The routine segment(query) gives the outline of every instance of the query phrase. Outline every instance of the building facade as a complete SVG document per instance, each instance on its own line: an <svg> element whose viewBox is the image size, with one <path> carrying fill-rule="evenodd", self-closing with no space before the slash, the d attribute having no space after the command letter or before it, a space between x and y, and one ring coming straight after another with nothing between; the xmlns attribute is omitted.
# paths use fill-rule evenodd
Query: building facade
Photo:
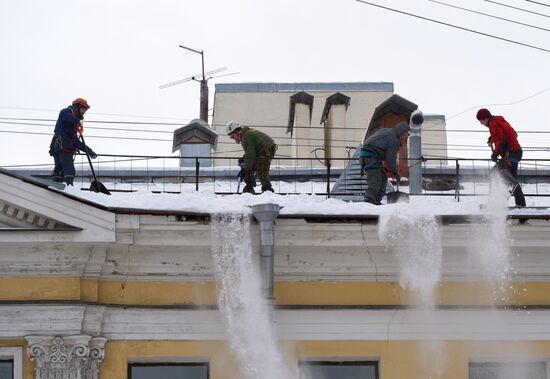
<svg viewBox="0 0 550 379"><path fill-rule="evenodd" d="M282 355L279 363L297 377L412 379L439 378L452 379L509 378L512 372L515 378L548 379L550 372L547 365L550 355L550 267L549 214L510 215L506 224L512 268L503 279L500 271L484 273L498 258L486 264L472 258L507 248L502 241L484 232L492 227L483 215L441 215L420 230L435 232L441 245L429 245L431 239L413 234L405 244L388 245L382 226L399 228L399 221L389 222L375 215L280 214L276 221L272 240L274 249L274 311L270 316L276 341L268 350L257 325L240 325L252 339L238 344L231 338L235 320L224 318L219 296L221 284L216 269L214 244L233 241L230 224L222 225L221 233L216 215L148 209L108 208L26 181L4 171L0 172L0 370L16 379L91 378L114 379L171 378L247 378L243 356L256 360L255 350ZM419 264L409 257L418 257L424 277L430 276L432 260L414 254L440 250L440 275L426 302L421 281L407 276L402 269ZM262 232L253 218L236 226L236 230L250 239L253 260L258 259ZM258 378L271 378L268 363L255 366ZM249 303L235 304L234 315L242 315ZM427 244L420 251L413 241Z"/></svg>

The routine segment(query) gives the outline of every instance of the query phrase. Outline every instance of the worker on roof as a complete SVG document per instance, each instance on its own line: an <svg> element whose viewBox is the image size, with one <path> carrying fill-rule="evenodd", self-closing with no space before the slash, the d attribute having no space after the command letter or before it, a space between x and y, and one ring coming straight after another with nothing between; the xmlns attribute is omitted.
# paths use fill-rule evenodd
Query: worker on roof
<svg viewBox="0 0 550 379"><path fill-rule="evenodd" d="M388 177L384 165L385 162L388 174L395 178L399 184L401 177L398 171L397 162L397 156L399 148L405 142L410 130L410 126L405 122L400 122L392 128L381 128L365 140L360 152L359 162L363 173L367 174L367 186L364 201L376 205L380 205L382 198L385 194Z"/></svg>
<svg viewBox="0 0 550 379"><path fill-rule="evenodd" d="M274 192L270 179L269 172L272 159L273 160L277 147L272 138L260 131L245 126L243 127L236 121L231 121L226 126L226 134L237 143L240 143L245 153L244 158L244 178L245 186L242 193L255 193L255 173L261 183L261 189L262 193L266 191Z"/></svg>
<svg viewBox="0 0 550 379"><path fill-rule="evenodd" d="M509 123L501 116L493 116L488 109L483 108L478 110L476 117L480 123L489 129L490 136L487 142L492 150L491 160L497 164L496 166L504 178L513 187L511 192L515 199L516 206L522 207L526 206L525 198L521 187L517 179L517 172L519 163L522 158L522 148L517 139L517 133Z"/></svg>
<svg viewBox="0 0 550 379"><path fill-rule="evenodd" d="M75 173L74 161L74 157L77 151L86 151L93 160L98 156L92 149L88 147L79 139L79 135L82 131L82 121L86 112L90 107L87 101L81 98L76 98L70 106L60 111L59 116L54 129L54 135L51 141L49 153L54 159L54 163L53 180L59 182L63 181L68 185L73 185Z"/></svg>

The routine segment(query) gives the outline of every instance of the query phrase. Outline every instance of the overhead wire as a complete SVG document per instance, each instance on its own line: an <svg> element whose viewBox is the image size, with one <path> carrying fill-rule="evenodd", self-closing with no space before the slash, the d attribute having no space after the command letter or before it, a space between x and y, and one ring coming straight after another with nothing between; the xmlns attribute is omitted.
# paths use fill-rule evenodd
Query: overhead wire
<svg viewBox="0 0 550 379"><path fill-rule="evenodd" d="M173 120L190 121L195 118L179 118L171 117L149 116L129 114L107 113L102 113L94 112L95 115L99 115L121 117L132 117L137 118L156 119ZM59 112L59 109L52 109L32 108L26 107L4 106L0 105L0 109L26 110L27 111L50 112L55 112L55 113Z"/></svg>
<svg viewBox="0 0 550 379"><path fill-rule="evenodd" d="M454 5L439 1L435 0L428 0L428 1L449 7L477 14L504 21L520 25L545 31L550 33L550 29L545 28L509 19L505 18L474 10Z"/></svg>
<svg viewBox="0 0 550 379"><path fill-rule="evenodd" d="M550 7L550 4L548 4L544 3L531 0L525 0L525 1L539 5L543 6Z"/></svg>
<svg viewBox="0 0 550 379"><path fill-rule="evenodd" d="M513 9L532 14L538 15L544 17L550 18L550 15L545 14L518 7L503 3L492 0L483 0L483 1L505 7Z"/></svg>
<svg viewBox="0 0 550 379"><path fill-rule="evenodd" d="M363 0L354 0L357 2L376 7L397 13L420 19L427 21L454 28L476 34L499 40L526 47L550 53L549 49L544 48L513 40L483 32L448 23L430 18L411 13L388 7L377 4Z"/></svg>
<svg viewBox="0 0 550 379"><path fill-rule="evenodd" d="M485 151L487 148L482 145L449 144L424 143L425 146L430 146L430 150L451 150L474 151ZM150 138L130 137L106 136L88 135L87 138L92 139L103 139L126 140L140 141L161 142L173 142L173 139ZM51 136L51 133L50 133L4 130L0 130L0 133L47 136ZM296 146L296 147L319 148L325 148L324 144L314 145L316 144L287 144L283 143L277 145L284 147ZM530 146L528 147L524 147L525 150L536 151L535 149L543 149L539 151L546 151L550 149L550 147L542 146ZM332 144L331 146L335 148L355 148L355 146L342 145L338 144ZM221 141L217 144L228 145L234 145L234 142L227 142ZM220 154L227 153L229 152L220 152ZM237 152L241 150L231 151L233 152ZM348 142L343 140L340 142Z"/></svg>
<svg viewBox="0 0 550 379"><path fill-rule="evenodd" d="M15 121L1 121L2 120L18 120L41 121L48 121L53 122L56 120L50 119L8 118L0 117L0 123L1 124L7 124L54 127L52 124L34 123L22 123ZM426 128L422 131L433 133L445 133L449 132L454 133L485 133L488 131L481 129L430 129ZM173 131L149 130L122 128L104 128L92 126L85 126L85 129L97 129L138 132L148 132L167 133L173 133ZM278 128L287 128L287 125L264 124L248 123L247 126L255 127ZM121 124L128 124L133 125L136 123L121 121L86 121L85 124L94 123ZM329 129L336 130L360 130L365 131L366 127L353 127L349 126L343 127L333 126ZM520 130L519 133L530 134L548 134L550 131L530 130ZM325 126L295 126L294 129L303 129L310 130L315 129L324 130ZM512 105L524 100L523 99L517 102L505 104L489 104L484 106L507 105ZM159 123L148 123L138 122L138 125L156 125ZM474 107L460 113L464 113L477 107ZM547 89L538 93L538 94L550 90L548 87ZM172 125L172 124L160 123L160 125ZM226 124L213 124L220 126ZM179 126L181 124L173 124ZM456 115L450 117L455 117Z"/></svg>
<svg viewBox="0 0 550 379"><path fill-rule="evenodd" d="M446 121L472 110L484 107L495 106L508 106L515 105L524 101L528 100L541 94L550 91L550 87L544 89L526 97L513 102L506 103L502 103L484 104L471 107L462 111L458 113L445 118Z"/></svg>
<svg viewBox="0 0 550 379"><path fill-rule="evenodd" d="M486 130L480 128L478 129L423 129L423 132L438 133L487 133ZM84 130L95 129L107 130L124 131L135 132L172 134L174 131L163 131L122 128L106 128L91 126L86 126ZM8 124L36 126L53 127L51 124L33 123L23 123L8 121L0 121L0 124ZM550 134L550 130L518 130L518 133L523 134ZM248 124L255 127L286 128L286 125L270 125ZM357 127L333 127L330 129L355 130L365 130L365 128ZM305 129L325 129L322 127L310 126L312 127L299 127ZM295 137L280 136L276 138L286 138L291 139ZM348 140L341 140L342 142Z"/></svg>

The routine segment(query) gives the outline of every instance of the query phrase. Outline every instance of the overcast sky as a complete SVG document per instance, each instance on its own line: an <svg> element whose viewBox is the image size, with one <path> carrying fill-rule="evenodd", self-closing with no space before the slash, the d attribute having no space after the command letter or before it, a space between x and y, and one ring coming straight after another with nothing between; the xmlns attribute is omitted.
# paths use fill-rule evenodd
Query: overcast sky
<svg viewBox="0 0 550 379"><path fill-rule="evenodd" d="M187 122L199 115L199 83L191 82L160 90L160 85L200 73L200 56L177 47L181 44L205 51L206 71L222 67L240 74L212 80L210 84L211 106L216 82L393 82L396 93L416 103L426 113L443 114L450 118L447 123L448 130L482 128L475 119L475 109L451 118L466 109L486 104L493 113L504 115L520 134L520 142L524 147L550 146L550 134L528 134L521 131L550 130L550 53L440 25L349 0L244 0L238 1L204 0L197 1L77 0L0 0L0 117L37 118L53 119L76 97L85 97L92 107L86 116L87 120L147 121L154 122ZM377 4L550 50L550 33L451 8L425 0L372 0ZM171 145L170 126L94 124L93 126L159 130L155 133L87 130L88 143L96 152L110 154L171 155ZM46 133L41 135L0 133L0 166L49 163L48 147L54 122L33 122L41 125L0 124L0 130ZM550 29L550 18L504 7L482 0L440 0L459 6ZM484 145L487 135L479 133L462 134L449 132L448 144ZM503 3L550 15L550 8L524 0L499 0ZM165 139L169 142L93 138L94 135ZM488 152L450 151L450 155L464 157L488 157ZM550 153L525 152L524 158L550 157ZM545 90L537 96L513 105L489 106L516 102Z"/></svg>

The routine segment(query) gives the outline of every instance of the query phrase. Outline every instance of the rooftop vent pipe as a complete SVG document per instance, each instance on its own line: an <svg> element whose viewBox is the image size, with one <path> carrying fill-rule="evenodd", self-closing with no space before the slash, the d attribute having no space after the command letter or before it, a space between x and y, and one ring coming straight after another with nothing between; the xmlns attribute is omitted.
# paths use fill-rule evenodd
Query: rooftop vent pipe
<svg viewBox="0 0 550 379"><path fill-rule="evenodd" d="M260 224L260 265L263 297L269 302L273 302L273 286L274 264L274 221L278 216L280 208L278 204L268 203L266 204L259 204L251 206L253 215Z"/></svg>

